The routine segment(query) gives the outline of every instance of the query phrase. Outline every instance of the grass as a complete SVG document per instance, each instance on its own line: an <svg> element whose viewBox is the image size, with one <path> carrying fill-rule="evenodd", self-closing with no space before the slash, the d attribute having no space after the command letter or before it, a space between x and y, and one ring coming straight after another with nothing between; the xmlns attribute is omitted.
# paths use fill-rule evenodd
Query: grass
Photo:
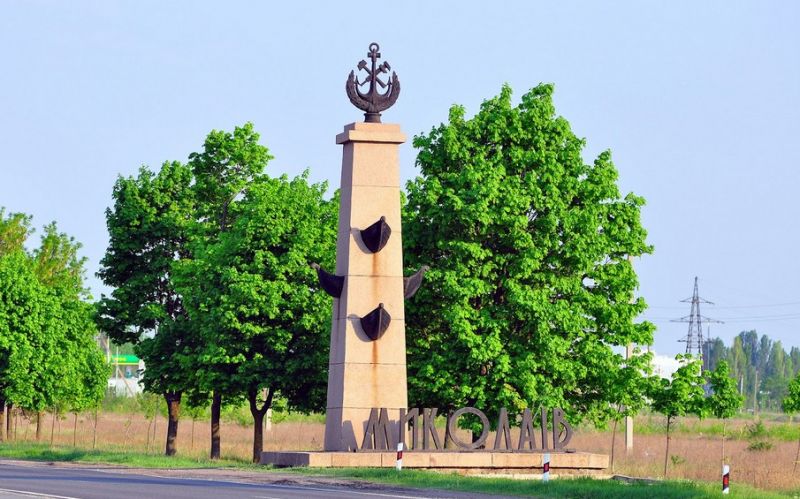
<svg viewBox="0 0 800 499"><path fill-rule="evenodd" d="M734 440L748 440L754 436L748 429L759 424L763 429L761 434L756 436L788 442L797 442L800 438L800 424L784 421L777 421L775 415L766 415L762 418L756 418L738 417L734 420L729 420L725 426L725 432L726 438ZM702 420L688 417L678 419L673 428L674 434L714 436L712 437L721 437L723 432L723 423L716 419L708 419ZM646 415L637 418L636 432L641 435L664 435L666 431L664 417L657 415Z"/></svg>
<svg viewBox="0 0 800 499"><path fill-rule="evenodd" d="M281 471L306 475L365 481L403 487L534 497L573 498L692 498L715 497L720 495L719 484L684 481L668 481L653 483L642 482L629 484L613 480L600 480L588 478L555 479L546 484L536 480L516 480L505 478L487 478L416 470L372 469L323 469L295 468ZM87 450L25 442L16 442L9 444L0 444L0 457L25 460L71 462L94 464L108 464L150 469L223 468L229 468L253 472L271 473L276 470L263 466L259 466L240 460L213 460L183 456L168 457L120 450ZM792 495L765 491L734 483L731 496L745 498L784 498Z"/></svg>
<svg viewBox="0 0 800 499"><path fill-rule="evenodd" d="M570 478L554 479L547 483L536 480L517 480L505 478L487 478L439 473L417 470L363 469L292 469L298 473L351 478L392 485L407 487L530 497L565 498L618 498L625 499L642 498L651 499L656 497L666 499L719 497L721 485L701 482L675 481L625 483L621 481L586 478ZM792 495L764 491L734 484L732 488L731 497L766 499L792 497Z"/></svg>
<svg viewBox="0 0 800 499"><path fill-rule="evenodd" d="M211 460L207 458L202 458L178 455L172 457L120 450L94 450L59 446L51 447L46 444L30 442L16 442L12 443L0 443L0 458L53 462L72 462L94 464L110 464L141 468L189 468L226 467L244 469L258 469L258 466L244 460L230 459Z"/></svg>

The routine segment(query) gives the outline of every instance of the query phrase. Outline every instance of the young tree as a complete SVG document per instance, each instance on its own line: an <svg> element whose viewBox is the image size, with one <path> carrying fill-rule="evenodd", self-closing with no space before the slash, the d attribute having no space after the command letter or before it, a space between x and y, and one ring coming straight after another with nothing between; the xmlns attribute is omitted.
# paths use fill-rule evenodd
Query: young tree
<svg viewBox="0 0 800 499"><path fill-rule="evenodd" d="M0 409L8 405L28 407L33 399L33 387L29 380L29 375L34 354L34 344L33 339L41 334L41 323L44 304L44 291L35 276L29 257L21 250L0 254ZM6 428L5 421L0 418L0 436Z"/></svg>
<svg viewBox="0 0 800 499"><path fill-rule="evenodd" d="M272 158L267 148L258 143L259 137L250 122L241 127L236 127L232 133L214 130L206 138L202 152L192 153L189 157L189 165L194 176L195 183L193 187L196 203L196 221L195 231L201 234L201 244L218 240L221 234L225 233L234 221L232 210L237 199L243 195L250 184L262 174L268 162ZM220 417L223 396L226 392L224 385L231 374L231 367L226 361L215 365L205 364L204 388L212 392L211 421L211 441L210 458L215 459L220 458ZM197 287L202 287L204 283L196 282Z"/></svg>
<svg viewBox="0 0 800 499"><path fill-rule="evenodd" d="M567 120L555 114L551 85L540 85L524 95L518 107L511 104L511 89L506 85L499 96L483 103L477 115L467 120L464 108L455 105L450 111L449 122L413 139L422 176L407 184L408 200L404 210L403 238L406 262L409 272L427 264L431 267L417 295L406 303L410 398L416 404L452 408L476 405L490 414L505 406L512 412L540 405L563 408L573 422L585 418L602 423L614 414L612 392L620 391L636 399L649 367L648 357L641 352L627 360L613 348L629 344L652 344L653 324L635 321L646 306L642 297L631 301L638 281L628 257L650 252L639 217L643 199L632 194L622 197L617 186L617 172L607 150L588 165L580 155L586 143L572 132ZM627 375L618 374L627 365Z"/></svg>
<svg viewBox="0 0 800 499"><path fill-rule="evenodd" d="M56 417L60 409L101 396L106 383L104 361L94 340L94 329L92 325L92 307L83 300L88 296L83 286L85 260L77 255L81 245L59 231L54 223L45 227L40 246L31 255L24 250L23 244L30 233L28 216L14 215L5 218L0 211L0 330L0 406L10 403L41 413L50 407ZM41 437L41 417L37 417L37 439Z"/></svg>
<svg viewBox="0 0 800 499"><path fill-rule="evenodd" d="M21 400L27 400L29 396L24 380L32 352L27 341L29 335L36 331L38 288L29 257L25 252L23 244L31 232L29 216L21 213L6 213L5 208L0 207L0 440L2 440L7 428L5 417L7 405L9 409Z"/></svg>
<svg viewBox="0 0 800 499"><path fill-rule="evenodd" d="M723 360L719 360L714 370L705 372L712 393L706 399L707 411L723 421L722 446L722 462L725 463L725 440L726 420L736 414L742 406L744 398L738 392L736 380L730 376L730 370L727 362Z"/></svg>
<svg viewBox="0 0 800 499"><path fill-rule="evenodd" d="M326 185L309 185L306 174L290 181L285 177L274 179L262 177L251 183L244 198L228 211L234 220L225 231L203 248L198 247L194 259L176 268L176 278L191 313L201 322L205 347L200 355L212 365L226 367L227 377L208 380L229 399L247 398L254 421L253 461L258 463L263 449L263 419L277 391L288 400L289 406L302 410L321 410L325 405L326 362L331 308L329 297L319 292L316 275L308 262L332 266L335 252L337 203L323 199ZM197 287L195 275L203 274L205 285Z"/></svg>
<svg viewBox="0 0 800 499"><path fill-rule="evenodd" d="M617 378L607 385L606 397L616 406L616 410L611 416L613 423L611 453L611 471L614 472L615 449L616 435L618 422L623 418L637 414L647 403L647 399L641 395L646 394L652 389L653 383L657 383L657 377L653 376L644 377L628 365L610 374L611 378ZM637 351L637 355L644 355L651 359L651 353L643 354Z"/></svg>
<svg viewBox="0 0 800 499"><path fill-rule="evenodd" d="M800 412L800 373L788 384L788 393L782 402L783 411L791 414L793 413ZM800 439L798 442L798 447L793 469L796 471L798 462L800 459Z"/></svg>
<svg viewBox="0 0 800 499"><path fill-rule="evenodd" d="M178 162L165 162L156 174L143 166L136 177L118 178L113 189L114 206L105 211L110 241L98 275L105 284L114 288L109 297L103 296L98 306L98 326L117 343L133 343L146 366L142 380L146 391L164 396L169 416L165 454L174 455L177 451L177 435L181 399L184 392L195 388L194 375L197 366L185 359L192 357L195 334L184 308L181 296L174 289L171 280L171 268L174 261L188 256L189 228L195 217L191 169Z"/></svg>
<svg viewBox="0 0 800 499"><path fill-rule="evenodd" d="M705 400L704 384L705 380L702 374L702 362L690 355L679 355L675 358L683 363L673 374L670 380L663 378L651 386L649 397L652 409L666 417L666 444L664 464L664 476L667 477L668 469L669 449L671 436L670 431L676 418L691 414L703 417L706 413L707 408Z"/></svg>
<svg viewBox="0 0 800 499"><path fill-rule="evenodd" d="M46 298L49 303L38 351L40 357L31 371L39 375L32 377L35 393L31 409L40 411L49 407L53 413L53 424L63 410L87 407L98 403L104 392L107 376L105 361L94 339L96 332L93 319L93 307L85 301L89 296L84 284L86 258L79 256L81 245L65 233L59 233L55 222L44 227L40 245L32 254L34 271L46 291ZM52 426L51 431L51 445L53 440ZM37 422L37 434L40 429Z"/></svg>

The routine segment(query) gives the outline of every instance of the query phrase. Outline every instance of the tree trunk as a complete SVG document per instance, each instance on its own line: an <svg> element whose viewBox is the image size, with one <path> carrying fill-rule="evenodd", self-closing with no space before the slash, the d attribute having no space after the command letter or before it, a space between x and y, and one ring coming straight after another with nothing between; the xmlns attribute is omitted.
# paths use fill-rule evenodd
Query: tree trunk
<svg viewBox="0 0 800 499"><path fill-rule="evenodd" d="M54 431L57 417L57 413L56 409L53 409L51 427L51 431L50 446L52 447L54 443Z"/></svg>
<svg viewBox="0 0 800 499"><path fill-rule="evenodd" d="M74 414L73 436L73 447L76 447L77 441L77 432L78 414L76 411Z"/></svg>
<svg viewBox="0 0 800 499"><path fill-rule="evenodd" d="M7 437L6 436L6 409L5 400L0 396L0 442L4 441Z"/></svg>
<svg viewBox="0 0 800 499"><path fill-rule="evenodd" d="M220 424L221 402L221 394L217 391L215 391L212 398L211 413L211 440L210 459L220 459Z"/></svg>
<svg viewBox="0 0 800 499"><path fill-rule="evenodd" d="M99 412L97 407L96 407L94 412L93 431L93 437L92 450L96 449L97 437L97 431Z"/></svg>
<svg viewBox="0 0 800 499"><path fill-rule="evenodd" d="M6 410L6 426L5 424L6 440L11 441L13 436L12 432L13 424L13 408L14 410L13 404L9 403L8 402ZM0 428L0 432L2 432L4 428Z"/></svg>
<svg viewBox="0 0 800 499"><path fill-rule="evenodd" d="M259 391L255 388L248 391L248 397L250 409L254 422L253 457L253 463L259 463L263 449L263 420L267 411L271 406L274 392L272 388L268 389L266 400L260 408L258 406L258 397Z"/></svg>
<svg viewBox="0 0 800 499"><path fill-rule="evenodd" d="M180 413L180 408L182 392L170 392L165 393L165 397L168 409L168 423L166 444L165 455L170 456L174 456L177 451L177 447L176 443Z"/></svg>
<svg viewBox="0 0 800 499"><path fill-rule="evenodd" d="M36 440L40 442L41 436L41 425L42 413L43 412L39 411L36 416Z"/></svg>
<svg viewBox="0 0 800 499"><path fill-rule="evenodd" d="M725 443L726 423L724 419L723 419L722 440L722 464L724 467L725 461Z"/></svg>
<svg viewBox="0 0 800 499"><path fill-rule="evenodd" d="M665 455L664 464L664 478L667 478L668 464L669 453L670 435L670 429L671 421L669 417L667 419L667 435Z"/></svg>
<svg viewBox="0 0 800 499"><path fill-rule="evenodd" d="M800 438L798 441L798 447L794 464L793 472L796 472L797 468L798 460L800 460Z"/></svg>
<svg viewBox="0 0 800 499"><path fill-rule="evenodd" d="M153 421L151 418L148 422L146 437L146 453L149 454L151 442L152 428Z"/></svg>
<svg viewBox="0 0 800 499"><path fill-rule="evenodd" d="M617 427L618 423L619 411L616 418L615 418L612 432L611 455L610 460L610 464L611 472L614 473L614 469L615 463L614 461L615 457L615 446Z"/></svg>
<svg viewBox="0 0 800 499"><path fill-rule="evenodd" d="M158 415L157 404L158 403L154 404L153 427L152 441L153 447L153 451L156 452L157 442L156 444L157 436L157 421Z"/></svg>

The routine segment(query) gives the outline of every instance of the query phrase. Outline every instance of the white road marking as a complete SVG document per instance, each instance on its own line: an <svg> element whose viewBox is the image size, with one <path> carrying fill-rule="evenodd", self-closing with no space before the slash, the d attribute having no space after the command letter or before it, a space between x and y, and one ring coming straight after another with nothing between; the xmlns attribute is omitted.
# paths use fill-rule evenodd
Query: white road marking
<svg viewBox="0 0 800 499"><path fill-rule="evenodd" d="M32 492L28 491L8 489L0 489L0 493L4 492L13 493L29 496L38 497L58 499L80 499L74 497L66 496L62 496L50 494L45 494Z"/></svg>
<svg viewBox="0 0 800 499"><path fill-rule="evenodd" d="M354 491L347 488L347 486L326 488L308 487L301 485L289 485L253 482L242 481L212 477L191 477L187 476L181 477L163 475L156 473L147 473L147 471L158 471L156 470L138 470L132 473L121 472L121 470L109 469L94 469L93 471L104 473L128 474L153 477L170 480L189 480L222 483L228 483L269 488L278 488L290 490L309 490L327 492L335 492L376 497L415 499L436 499L431 497L416 495L402 495L372 492ZM259 498L270 499L269 496L258 496ZM67 498L70 499L79 499L77 498Z"/></svg>
<svg viewBox="0 0 800 499"><path fill-rule="evenodd" d="M401 495L373 492L367 492L355 491L345 488L347 487L335 488L326 488L308 487L299 485L295 486L282 485L278 484L260 484L266 487L308 491L336 492L356 495L360 495L378 497L401 498L433 499L425 496L409 495Z"/></svg>

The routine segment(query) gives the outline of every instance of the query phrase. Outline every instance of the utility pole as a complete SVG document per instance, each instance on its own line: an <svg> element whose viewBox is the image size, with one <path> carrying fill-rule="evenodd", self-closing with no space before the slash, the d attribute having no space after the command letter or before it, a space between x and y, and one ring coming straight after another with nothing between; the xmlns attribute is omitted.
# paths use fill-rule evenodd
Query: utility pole
<svg viewBox="0 0 800 499"><path fill-rule="evenodd" d="M625 444L626 454L630 454L633 449L633 417L629 415L625 417ZM631 358L633 354L633 343L628 343L626 350L626 360Z"/></svg>
<svg viewBox="0 0 800 499"><path fill-rule="evenodd" d="M722 323L724 322L703 316L700 312L700 303L713 305L713 303L700 297L698 289L698 278L695 276L693 293L692 297L680 301L683 303L691 303L690 315L677 319L672 320L671 322L680 322L689 324L687 336L678 341L686 343L686 349L685 353L695 355L701 359L703 371L708 369L707 360L705 353L706 348L702 324L704 323Z"/></svg>
<svg viewBox="0 0 800 499"><path fill-rule="evenodd" d="M755 375L753 395L753 412L754 416L757 416L758 412L758 371L756 368L755 373Z"/></svg>
<svg viewBox="0 0 800 499"><path fill-rule="evenodd" d="M630 454L633 449L633 417L629 415L625 417L625 444L626 454ZM634 348L633 343L628 343L626 346L626 364L633 355ZM628 254L628 260L631 266L633 266L633 257ZM631 303L635 302L635 298L632 294L631 299Z"/></svg>

